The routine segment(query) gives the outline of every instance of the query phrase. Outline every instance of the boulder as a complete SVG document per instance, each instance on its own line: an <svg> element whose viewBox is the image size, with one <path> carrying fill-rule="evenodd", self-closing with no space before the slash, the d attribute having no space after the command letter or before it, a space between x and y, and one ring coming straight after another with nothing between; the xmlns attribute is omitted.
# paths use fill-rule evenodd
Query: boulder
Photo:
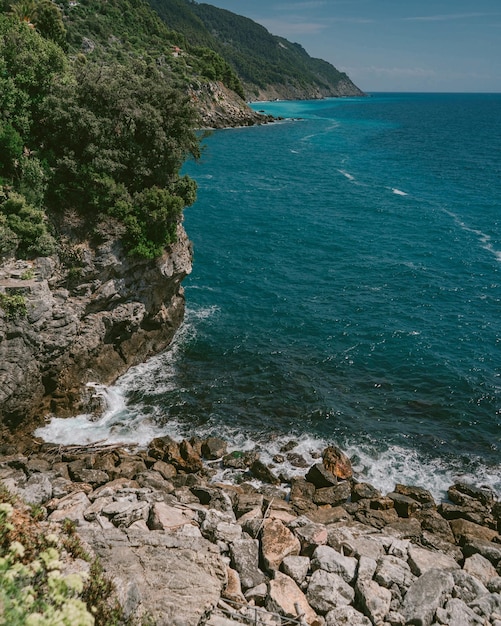
<svg viewBox="0 0 501 626"><path fill-rule="evenodd" d="M157 472L167 481L176 476L177 472L176 468L171 464L161 460L157 460L151 468L151 470Z"/></svg>
<svg viewBox="0 0 501 626"><path fill-rule="evenodd" d="M264 563L267 569L271 571L278 570L282 561L286 556L293 555L299 555L301 547L299 540L294 535L283 523L278 520L266 520L263 526L261 540L261 550Z"/></svg>
<svg viewBox="0 0 501 626"><path fill-rule="evenodd" d="M358 580L356 586L356 594L358 602L363 611L375 625L384 622L386 617L390 610L392 597L391 591L381 586L374 580Z"/></svg>
<svg viewBox="0 0 501 626"><path fill-rule="evenodd" d="M351 462L347 455L335 446L328 446L322 453L323 464L328 471L341 480L347 480L352 478L353 474Z"/></svg>
<svg viewBox="0 0 501 626"><path fill-rule="evenodd" d="M485 585L489 582L489 580L497 576L497 573L491 562L479 554L474 554L464 560L463 570L478 580Z"/></svg>
<svg viewBox="0 0 501 626"><path fill-rule="evenodd" d="M410 497L396 492L392 492L387 495L394 503L394 507L400 517L406 518L410 517L414 514L420 509L422 505L417 501Z"/></svg>
<svg viewBox="0 0 501 626"><path fill-rule="evenodd" d="M53 488L48 476L41 473L33 473L28 479L24 487L16 490L19 496L29 504L40 505L50 500L53 494Z"/></svg>
<svg viewBox="0 0 501 626"><path fill-rule="evenodd" d="M496 531L464 519L455 519L450 521L451 528L457 542L462 545L472 542L470 540L478 539L486 541L492 541L496 538L500 538Z"/></svg>
<svg viewBox="0 0 501 626"><path fill-rule="evenodd" d="M431 492L421 487L413 486L409 486L397 483L395 486L394 492L411 498L416 501L423 505L426 505L434 507L435 506L435 502Z"/></svg>
<svg viewBox="0 0 501 626"><path fill-rule="evenodd" d="M300 615L309 626L320 626L320 621L303 593L292 579L284 574L276 571L274 579L270 581L268 597L266 604L267 610L279 613L287 617L299 619Z"/></svg>
<svg viewBox="0 0 501 626"><path fill-rule="evenodd" d="M488 590L479 580L463 570L459 570L452 572L454 583L454 588L453 595L468 604L473 601L478 597L488 594Z"/></svg>
<svg viewBox="0 0 501 626"><path fill-rule="evenodd" d="M297 585L301 586L304 582L310 568L310 559L305 556L286 556L280 565L281 569L284 573L295 581Z"/></svg>
<svg viewBox="0 0 501 626"><path fill-rule="evenodd" d="M306 480L314 485L316 489L320 489L326 487L331 487L337 485L337 477L330 471L325 467L323 463L316 463L311 466L306 476Z"/></svg>
<svg viewBox="0 0 501 626"><path fill-rule="evenodd" d="M280 480L271 470L267 465L257 458L250 467L251 472L255 478L269 484L276 485L280 484Z"/></svg>
<svg viewBox="0 0 501 626"><path fill-rule="evenodd" d="M241 583L238 573L230 567L228 565L227 570L227 582L225 587L222 593L222 597L229 601L234 602L241 604L245 604L246 600L242 592Z"/></svg>
<svg viewBox="0 0 501 626"><path fill-rule="evenodd" d="M464 545L463 552L466 557L471 556L474 554L480 554L492 563L497 568L501 563L501 543L496 543L479 539L472 539Z"/></svg>
<svg viewBox="0 0 501 626"><path fill-rule="evenodd" d="M152 530L158 530L173 531L178 529L187 524L194 524L195 515L192 511L180 509L169 505L164 502L156 502L152 505L148 523L148 527Z"/></svg>
<svg viewBox="0 0 501 626"><path fill-rule="evenodd" d="M202 442L201 446L201 450L203 457L210 460L214 460L222 458L226 454L227 450L227 444L224 440L217 437L210 437Z"/></svg>
<svg viewBox="0 0 501 626"><path fill-rule="evenodd" d="M58 502L56 510L51 513L48 518L49 521L60 522L66 519L79 523L83 516L85 511L91 504L90 500L84 492L73 492L63 498Z"/></svg>
<svg viewBox="0 0 501 626"><path fill-rule="evenodd" d="M450 598L447 602L444 608L438 608L436 612L436 617L440 624L447 626L483 626L484 620L470 608L459 598Z"/></svg>
<svg viewBox="0 0 501 626"><path fill-rule="evenodd" d="M354 581L358 563L356 558L344 556L329 546L318 546L313 554L311 565L312 570L322 570L339 575L345 582L350 583Z"/></svg>
<svg viewBox="0 0 501 626"><path fill-rule="evenodd" d="M410 585L416 578L412 573L408 563L404 560L395 556L390 555L386 555L381 558L377 564L377 568L375 572L374 579L378 584L387 589L391 589L394 584L398 586L401 592L405 592Z"/></svg>
<svg viewBox="0 0 501 626"><path fill-rule="evenodd" d="M320 488L316 490L313 496L313 502L318 505L330 505L334 507L346 502L351 497L351 487L348 481L343 481L334 486Z"/></svg>
<svg viewBox="0 0 501 626"><path fill-rule="evenodd" d="M230 545L230 552L232 565L239 574L242 587L245 590L256 587L265 582L266 578L263 573L259 568L259 541L252 539L243 538L234 540Z"/></svg>
<svg viewBox="0 0 501 626"><path fill-rule="evenodd" d="M433 569L438 569L446 571L451 571L460 569L460 567L456 561L450 556L437 552L433 552L413 545L410 546L408 551L409 557L408 561L412 571L416 576L420 576L426 572Z"/></svg>
<svg viewBox="0 0 501 626"><path fill-rule="evenodd" d="M371 485L367 483L355 483L352 488L351 496L352 502L357 502L363 499L367 500L371 500L380 498L382 494L376 489Z"/></svg>
<svg viewBox="0 0 501 626"><path fill-rule="evenodd" d="M443 607L448 596L452 592L454 585L454 580L451 572L444 572L438 569L430 569L411 584L404 599L401 609L401 611L406 620L406 624L414 624L420 626L431 626L435 616L436 610Z"/></svg>
<svg viewBox="0 0 501 626"><path fill-rule="evenodd" d="M311 556L318 546L327 544L328 534L326 527L324 525L312 523L308 523L305 525L294 529L294 533L301 543L301 554L305 556Z"/></svg>
<svg viewBox="0 0 501 626"><path fill-rule="evenodd" d="M355 595L354 589L343 580L339 575L319 569L314 571L309 582L307 592L307 598L310 604L318 613L323 615L336 608L343 605L348 605L353 602Z"/></svg>
<svg viewBox="0 0 501 626"><path fill-rule="evenodd" d="M372 626L372 622L368 618L351 606L342 606L328 612L325 618L325 626Z"/></svg>

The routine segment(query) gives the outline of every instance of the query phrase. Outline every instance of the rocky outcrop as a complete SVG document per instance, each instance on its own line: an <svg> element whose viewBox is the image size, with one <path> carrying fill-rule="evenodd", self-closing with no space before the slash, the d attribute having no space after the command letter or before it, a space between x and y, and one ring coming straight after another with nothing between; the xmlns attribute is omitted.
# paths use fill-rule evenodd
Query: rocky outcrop
<svg viewBox="0 0 501 626"><path fill-rule="evenodd" d="M19 295L17 308L5 306L0 309L0 423L12 428L49 412L59 415L100 408L92 405L91 393L84 394L86 382L109 384L131 366L164 349L170 342L184 315L184 296L180 281L191 272L192 250L183 227L178 225L178 240L159 259L152 261L127 256L117 237L110 236L98 245L92 245L83 238L61 237L60 255L33 261L6 261L0 268L0 294L5 294L4 304Z"/></svg>
<svg viewBox="0 0 501 626"><path fill-rule="evenodd" d="M433 511L447 524L432 497L425 491L397 484L393 493L403 495L416 505L395 509L395 499L382 495L368 485L341 479L352 490L341 505L315 505L312 497L322 486L286 501L286 486L211 484L213 462L192 474L187 466L175 468L170 460L182 457L199 462L196 447L211 449L207 442L194 441L177 443L168 438L154 442L149 450L128 451L117 447L60 448L37 443L29 450L0 459L0 481L12 491L44 508L51 528L67 519L73 520L88 550L99 557L106 573L113 579L120 602L131 624L147 620L158 625L215 626L248 623L263 625L358 626L501 626L501 524L499 504L489 489L476 489L459 482L450 491L468 496L453 522L462 522L459 532L444 536L443 527L436 525L438 535L422 523L424 511ZM475 513L484 521L477 524L465 518ZM332 449L327 449L323 458L330 462ZM343 458L343 474L351 471Z"/></svg>
<svg viewBox="0 0 501 626"><path fill-rule="evenodd" d="M202 128L217 129L232 127L249 126L271 122L275 118L252 110L237 94L229 89L221 82L214 81L206 83L193 83L189 91L190 98L200 114Z"/></svg>
<svg viewBox="0 0 501 626"><path fill-rule="evenodd" d="M357 97L366 95L347 77L342 79L334 86L323 87L312 85L305 87L300 87L296 84L282 84L268 85L264 88L259 88L253 85L247 86L247 91L250 99L257 101L288 100L310 100L321 99L331 97Z"/></svg>

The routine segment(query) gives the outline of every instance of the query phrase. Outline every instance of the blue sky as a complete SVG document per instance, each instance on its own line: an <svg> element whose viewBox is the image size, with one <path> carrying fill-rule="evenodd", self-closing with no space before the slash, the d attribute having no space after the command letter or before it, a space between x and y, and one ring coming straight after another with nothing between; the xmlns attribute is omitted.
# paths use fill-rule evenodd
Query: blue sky
<svg viewBox="0 0 501 626"><path fill-rule="evenodd" d="M364 91L474 91L501 92L501 0L220 0L208 0L209 4L246 16L263 25L271 32L303 45L310 55L327 60L343 71Z"/></svg>

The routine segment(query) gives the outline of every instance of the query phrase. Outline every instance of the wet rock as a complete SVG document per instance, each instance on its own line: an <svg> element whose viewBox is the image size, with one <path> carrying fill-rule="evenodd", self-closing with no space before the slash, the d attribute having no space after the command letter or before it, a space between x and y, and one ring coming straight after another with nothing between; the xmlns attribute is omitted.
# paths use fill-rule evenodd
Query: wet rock
<svg viewBox="0 0 501 626"><path fill-rule="evenodd" d="M227 450L227 445L226 441L216 437L210 437L202 442L201 448L202 456L207 459L212 460L222 458L226 454Z"/></svg>
<svg viewBox="0 0 501 626"><path fill-rule="evenodd" d="M336 574L320 569L314 571L309 582L307 592L307 598L314 610L323 615L339 606L352 604L355 596L354 589Z"/></svg>
<svg viewBox="0 0 501 626"><path fill-rule="evenodd" d="M281 563L286 556L294 555L295 556L299 555L301 547L299 540L294 535L283 523L278 520L265 520L263 527L261 539L261 548L263 560L266 568L271 571L279 569Z"/></svg>
<svg viewBox="0 0 501 626"><path fill-rule="evenodd" d="M314 485L316 489L320 489L326 487L331 487L337 485L337 477L329 470L325 467L323 463L316 463L311 466L306 476L306 480Z"/></svg>
<svg viewBox="0 0 501 626"><path fill-rule="evenodd" d="M407 623L423 626L431 626L437 609L443 607L448 595L451 593L454 586L454 580L452 574L448 572L443 572L437 569L431 569L418 578L409 588L403 602L401 611L405 618Z"/></svg>
<svg viewBox="0 0 501 626"><path fill-rule="evenodd" d="M329 446L322 453L323 464L328 471L341 480L347 480L353 477L351 462L347 455L338 448L334 446Z"/></svg>
<svg viewBox="0 0 501 626"><path fill-rule="evenodd" d="M280 484L280 480L278 478L268 467L268 466L258 459L256 459L249 468L255 478L269 484L277 485Z"/></svg>
<svg viewBox="0 0 501 626"><path fill-rule="evenodd" d="M426 505L429 507L435 507L435 501L430 491L427 490L421 487L413 486L409 486L397 483L395 486L394 492L411 498L416 501L422 505Z"/></svg>
<svg viewBox="0 0 501 626"><path fill-rule="evenodd" d="M376 489L371 485L367 483L355 483L352 488L351 497L353 502L357 502L362 499L371 500L380 498L382 494Z"/></svg>
<svg viewBox="0 0 501 626"><path fill-rule="evenodd" d="M290 453L286 455L287 462L288 461L293 467L300 468L304 468L308 467L308 463L304 458L303 456L297 453Z"/></svg>
<svg viewBox="0 0 501 626"><path fill-rule="evenodd" d="M449 498L454 502L462 505L460 494L477 501L485 507L490 507L494 504L495 496L491 489L487 487L477 487L463 482L459 482L450 487L448 491Z"/></svg>
<svg viewBox="0 0 501 626"><path fill-rule="evenodd" d="M254 451L233 451L223 457L223 466L228 468L244 470L250 467L258 457L257 453Z"/></svg>
<svg viewBox="0 0 501 626"><path fill-rule="evenodd" d="M313 502L318 505L330 505L334 507L346 502L351 497L351 485L346 481L339 483L335 486L316 489L313 498Z"/></svg>

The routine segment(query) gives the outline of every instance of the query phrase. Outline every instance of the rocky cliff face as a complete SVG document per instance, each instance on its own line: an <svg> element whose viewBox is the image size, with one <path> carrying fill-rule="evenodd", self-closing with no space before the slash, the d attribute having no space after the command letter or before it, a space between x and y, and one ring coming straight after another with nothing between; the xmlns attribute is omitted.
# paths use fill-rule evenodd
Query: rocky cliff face
<svg viewBox="0 0 501 626"><path fill-rule="evenodd" d="M253 94L249 97L256 101L285 100L310 100L321 99L331 97L356 97L365 95L349 78L339 81L335 88L326 87L322 88L312 86L301 88L295 85L285 83L281 84L269 85L265 88L258 88L256 93L256 88L249 88L249 92Z"/></svg>
<svg viewBox="0 0 501 626"><path fill-rule="evenodd" d="M110 236L100 245L92 246L85 240L68 239L68 243L62 242L61 255L32 261L11 261L0 266L0 393L0 424L14 428L22 421L25 426L49 412L60 415L92 409L89 398L84 392L86 382L97 381L108 385L131 366L164 349L170 342L184 315L184 296L180 281L191 272L192 248L183 227L178 225L178 240L156 262L127 257L117 238Z"/></svg>

